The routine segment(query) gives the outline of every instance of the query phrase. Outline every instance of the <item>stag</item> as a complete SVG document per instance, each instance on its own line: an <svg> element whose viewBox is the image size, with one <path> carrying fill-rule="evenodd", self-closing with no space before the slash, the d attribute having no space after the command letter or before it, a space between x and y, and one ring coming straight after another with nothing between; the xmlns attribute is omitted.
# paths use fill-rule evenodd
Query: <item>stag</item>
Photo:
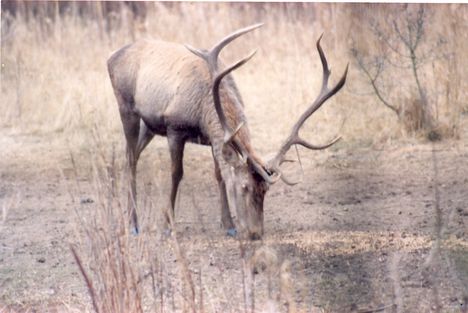
<svg viewBox="0 0 468 313"><path fill-rule="evenodd" d="M330 89L328 83L330 72L319 38L316 45L323 67L322 87L319 94L293 126L291 132L272 159L264 162L252 147L242 99L234 80L230 73L248 61L254 53L221 71L219 55L223 48L235 39L263 25L256 24L231 33L209 50L199 50L189 46L157 40L141 40L123 47L112 54L108 61L108 70L118 105L127 145L127 161L129 173L129 183L128 208L133 231L139 233L136 209L136 175L137 163L141 153L155 135L166 136L171 159L172 188L169 196L170 208L165 215L167 223L173 219L175 203L178 187L183 175L183 156L185 143L190 142L211 146L221 203L221 224L231 235L236 233L231 211L237 214L237 228L242 238L259 239L263 234L263 209L264 197L270 186L281 179L289 185L296 184L283 175L280 168L289 149L294 145L300 145L312 150L321 150L329 147L338 141L339 137L325 145L314 145L299 137L299 130L309 117L345 85L348 66L337 84Z"/></svg>

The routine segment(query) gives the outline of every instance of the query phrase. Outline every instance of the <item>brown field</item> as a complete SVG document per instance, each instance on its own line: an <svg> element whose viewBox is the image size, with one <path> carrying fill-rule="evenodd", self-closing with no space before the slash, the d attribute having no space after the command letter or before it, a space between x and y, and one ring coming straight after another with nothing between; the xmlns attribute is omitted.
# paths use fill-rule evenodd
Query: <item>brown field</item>
<svg viewBox="0 0 468 313"><path fill-rule="evenodd" d="M111 13L103 3L72 3L68 11L57 3L20 3L12 17L2 0L0 154L0 312L468 312L468 36L468 5L425 5L429 14L423 48L429 51L435 38L444 37L443 56L434 57L421 65L421 77L427 90L441 140L431 143L424 132L407 132L393 113L379 103L350 54L351 38L367 53L380 49L365 26L373 18L381 21L404 6L344 4L147 3L144 16L121 5ZM290 127L319 89L321 65L313 44L324 31L323 46L332 69L332 80L337 79L349 60L351 69L344 89L324 106L305 126L301 134L315 143L324 143L340 132L342 140L329 149L315 152L299 148L305 178L301 184L292 187L279 182L272 187L265 199L265 235L262 241L244 242L226 236L220 227L219 196L214 176L211 152L207 147L187 145L185 155L185 175L180 187L173 237L162 234L160 213L166 207L170 162L165 138L156 137L143 154L138 167L141 234L135 237L128 233L125 208L125 145L118 111L107 74L105 62L112 51L138 38L150 36L206 48L234 29L262 21L266 25L234 42L222 52L227 64L258 48L257 56L233 74L245 101L252 139L259 153L266 156L279 146ZM392 102L403 104L415 100L410 71L391 69L384 78L394 84L384 91ZM287 173L300 176L297 162L287 167ZM78 265L83 268L92 285L88 288ZM79 260L72 255L73 246Z"/></svg>

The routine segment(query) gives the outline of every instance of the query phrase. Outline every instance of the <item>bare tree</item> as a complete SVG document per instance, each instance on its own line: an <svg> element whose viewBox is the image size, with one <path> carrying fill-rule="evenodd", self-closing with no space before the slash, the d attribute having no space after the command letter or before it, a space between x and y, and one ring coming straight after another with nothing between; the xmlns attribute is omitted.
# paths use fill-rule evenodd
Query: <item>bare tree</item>
<svg viewBox="0 0 468 313"><path fill-rule="evenodd" d="M445 42L441 37L428 48L424 49L423 43L427 38L426 34L429 16L425 6L421 4L416 11L407 5L403 6L402 10L394 13L390 13L385 22L371 21L369 26L374 38L381 47L380 51L374 55L367 55L355 45L357 40L353 40L351 52L358 66L368 80L375 95L381 103L394 112L402 123L407 131L413 132L422 131L428 134L430 139L440 138L436 131L436 118L429 99L427 90L421 79L420 68L429 61L442 56L439 52L440 48ZM410 72L414 85L410 84L408 87L416 90L414 99L406 103L395 104L390 101L388 95L390 91L383 78L383 72L390 69L403 74L405 70Z"/></svg>

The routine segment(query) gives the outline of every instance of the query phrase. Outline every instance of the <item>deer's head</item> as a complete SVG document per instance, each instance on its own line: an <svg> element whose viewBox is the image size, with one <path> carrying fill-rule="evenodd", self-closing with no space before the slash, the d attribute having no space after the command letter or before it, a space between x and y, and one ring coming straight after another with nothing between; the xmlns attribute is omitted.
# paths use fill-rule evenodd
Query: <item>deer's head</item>
<svg viewBox="0 0 468 313"><path fill-rule="evenodd" d="M246 140L239 134L241 129L245 126L246 121L242 120L232 127L228 123L225 112L226 107L236 102L228 98L224 104L221 95L236 94L225 90L231 85L222 83L224 77L247 62L256 52L221 71L218 68L218 56L222 48L237 37L259 27L264 24L257 24L239 30L229 35L222 40L209 51L203 51L187 46L190 51L206 60L212 73L213 80L212 89L213 103L220 123L224 131L224 138L221 149L224 160L229 166L224 175L229 205L236 210L239 230L242 237L253 239L260 239L263 234L263 208L264 198L269 186L280 180L291 186L298 183L290 180L284 176L280 168L285 160L285 155L293 145L301 145L308 149L315 150L326 149L341 139L338 137L326 145L315 145L306 141L299 136L299 130L309 117L321 107L325 102L342 88L346 80L348 66L338 83L330 89L328 83L330 72L325 55L320 45L321 35L316 44L321 61L323 70L322 86L319 94L293 126L290 133L274 157L266 162L257 157Z"/></svg>

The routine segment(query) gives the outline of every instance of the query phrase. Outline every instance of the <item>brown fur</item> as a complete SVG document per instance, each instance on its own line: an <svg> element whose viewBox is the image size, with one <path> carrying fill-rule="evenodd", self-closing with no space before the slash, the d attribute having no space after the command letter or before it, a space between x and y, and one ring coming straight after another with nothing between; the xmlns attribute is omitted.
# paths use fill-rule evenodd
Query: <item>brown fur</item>
<svg viewBox="0 0 468 313"><path fill-rule="evenodd" d="M183 154L186 141L190 141L211 146L215 163L215 172L221 195L221 219L224 227L231 230L234 226L230 211L236 210L241 236L256 239L263 235L263 208L264 198L269 186L281 178L287 183L294 184L283 177L279 168L287 151L293 144L300 144L310 149L325 149L337 141L321 146L312 145L299 138L299 131L305 121L328 99L341 89L345 83L348 66L339 82L332 88L328 87L329 70L324 53L320 46L320 37L316 44L323 64L323 85L320 94L295 124L290 135L266 169L265 164L257 155L252 146L244 112L244 106L238 88L229 73L249 60L253 54L222 70L222 66L218 59L221 49L230 42L240 36L263 25L256 24L237 31L225 37L209 51L203 51L187 46L162 41L142 40L124 47L113 54L108 61L109 73L118 103L127 143L127 153L130 177L129 209L135 229L138 231L136 211L136 166L140 154L155 134L167 136L171 158L172 186L170 197L171 211L167 213L167 222L173 222L175 201L179 184L183 176ZM233 139L231 131L238 130Z"/></svg>

